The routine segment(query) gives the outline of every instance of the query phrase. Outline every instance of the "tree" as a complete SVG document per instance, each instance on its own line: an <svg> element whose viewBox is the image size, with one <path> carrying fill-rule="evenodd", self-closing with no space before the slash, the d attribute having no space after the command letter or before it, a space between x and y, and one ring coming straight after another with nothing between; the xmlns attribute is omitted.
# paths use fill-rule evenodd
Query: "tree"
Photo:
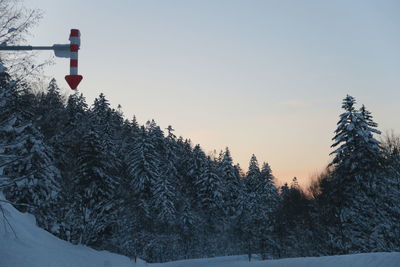
<svg viewBox="0 0 400 267"><path fill-rule="evenodd" d="M62 155L61 151L64 150L64 139L68 133L64 132L65 121L67 120L67 116L65 106L65 98L61 96L60 89L57 84L55 79L52 79L49 84L46 92L40 92L35 95L35 98L31 105L33 112L35 115L35 120L33 120L34 125L38 128L43 135L46 144L53 148L55 161L56 166L60 166L60 159Z"/></svg>
<svg viewBox="0 0 400 267"><path fill-rule="evenodd" d="M372 117L368 111L363 107L360 113L354 109L355 99L348 95L343 101L342 108L346 111L341 114L337 129L335 130L334 143L332 147L338 147L332 152L335 156L331 164L335 167L336 171L342 169L346 172L356 173L367 172L372 166L368 164L379 165L380 151L379 142L373 137L373 133L380 134L379 130L373 129L378 125L372 121Z"/></svg>
<svg viewBox="0 0 400 267"><path fill-rule="evenodd" d="M154 206L152 205L154 185L160 178L160 156L154 145L151 141L151 137L144 126L141 127L134 140L131 149L126 156L125 163L126 161L128 183L131 194L130 198L134 200L133 207L140 220L138 223L142 228L138 234L141 236L148 236L154 229L154 227L157 223ZM141 247L138 252L143 254L143 247Z"/></svg>
<svg viewBox="0 0 400 267"><path fill-rule="evenodd" d="M313 244L312 239L312 220L310 214L309 201L298 184L296 176L289 187L287 183L283 185L280 190L281 191L279 207L276 211L276 219L274 232L277 240L277 244L273 244L273 249L277 249L279 257L288 257L299 256L304 257L312 255L313 251L311 248Z"/></svg>
<svg viewBox="0 0 400 267"><path fill-rule="evenodd" d="M325 209L332 224L330 228L333 242L332 246L335 253L343 253L368 251L377 245L378 240L371 236L380 236L388 230L377 226L385 220L384 212L378 210L378 186L382 181L380 176L382 169L382 155L379 143L374 137L373 133L380 134L375 128L377 124L373 122L371 114L363 106L359 112L354 107L356 100L347 94L342 106L345 112L341 114L335 134L333 147L337 148L331 153L335 156L331 164L334 168L331 183L325 183L323 190L328 196L330 208Z"/></svg>
<svg viewBox="0 0 400 267"><path fill-rule="evenodd" d="M4 168L18 158L16 155L10 155L5 151L13 146L13 140L10 136L12 132L16 130L14 126L16 119L16 115L13 111L12 107L15 102L15 97L16 97L14 88L15 84L11 80L10 75L6 72L6 68L2 65L0 60L0 186L3 187L9 185L10 181L8 177L4 176Z"/></svg>
<svg viewBox="0 0 400 267"><path fill-rule="evenodd" d="M233 160L230 152L227 147L222 155L221 164L221 177L225 185L224 187L226 188L224 196L223 195L224 210L227 216L232 219L236 218L240 214L241 210L240 204L241 204L239 199L241 194L243 190L242 185L239 174L237 170L233 164Z"/></svg>
<svg viewBox="0 0 400 267"><path fill-rule="evenodd" d="M99 247L102 241L110 234L110 229L116 209L118 203L115 198L117 183L112 175L108 172L110 162L106 155L107 154L99 139L95 131L90 131L83 136L80 150L77 156L77 162L78 168L76 169L73 187L74 191L73 206L70 211L73 212L77 222L74 226L75 233L72 241L81 244L85 244Z"/></svg>
<svg viewBox="0 0 400 267"><path fill-rule="evenodd" d="M246 175L245 181L246 191L245 195L244 208L243 212L241 216L242 240L244 241L244 245L250 261L252 253L260 253L260 248L261 224L262 217L259 208L260 208L257 193L258 185L259 187L258 181L260 178L261 174L256 156L253 154L250 160L248 171Z"/></svg>
<svg viewBox="0 0 400 267"><path fill-rule="evenodd" d="M400 247L400 229L396 226L400 224L400 137L392 132L384 134L386 135L382 138L381 144L383 148L385 160L385 165L383 176L382 183L380 187L380 194L377 196L381 197L381 202L387 213L389 218L385 225L390 225L391 230L386 232L385 239L388 244L388 250L395 251Z"/></svg>
<svg viewBox="0 0 400 267"><path fill-rule="evenodd" d="M175 223L176 211L175 207L176 199L175 184L177 180L177 169L175 168L177 156L174 149L175 139L176 138L170 125L168 128L168 135L166 139L162 138L164 155L164 161L161 168L161 173L158 177L159 179L153 184L154 192L153 191L154 206L158 211L158 220L165 226L171 225Z"/></svg>
<svg viewBox="0 0 400 267"><path fill-rule="evenodd" d="M274 231L275 219L275 214L279 206L279 198L277 190L274 183L274 177L270 165L264 162L261 170L257 194L259 198L260 211L261 213L263 224L261 232L261 249L261 254L264 259L269 255L272 255L276 249L277 245L273 235Z"/></svg>
<svg viewBox="0 0 400 267"><path fill-rule="evenodd" d="M221 180L216 173L214 166L212 164L211 159L207 157L202 159L204 160L200 163L200 174L195 182L196 189L197 193L197 198L200 210L203 210L206 215L207 220L215 223L215 220L221 218L222 212L222 205L223 189Z"/></svg>
<svg viewBox="0 0 400 267"><path fill-rule="evenodd" d="M51 212L54 211L53 202L59 191L59 170L54 166L52 149L45 144L43 136L32 123L34 117L29 107L31 96L27 91L27 85L23 83L19 83L12 81L10 76L4 71L0 73L1 94L2 98L0 106L1 110L0 133L0 145L1 175L7 178L4 190L6 197L17 205L19 209L30 212L37 215L38 223L46 229L51 229L54 221L51 217Z"/></svg>
<svg viewBox="0 0 400 267"><path fill-rule="evenodd" d="M142 126L137 136L132 151L128 155L127 161L128 163L128 173L131 178L131 185L134 191L134 192L146 194L148 198L150 195L150 187L153 182L156 181L159 175L159 157L158 153L155 149L145 128Z"/></svg>
<svg viewBox="0 0 400 267"><path fill-rule="evenodd" d="M0 0L0 45L20 45L25 42L28 35L29 35L30 31L38 22L41 19L42 15L41 11L36 9L30 9L24 8L19 0ZM34 77L33 73L37 74L37 72L44 65L42 64L35 66L34 55L31 53L2 53L0 60L1 60L3 64L7 65L9 73L17 80L22 80L28 77Z"/></svg>

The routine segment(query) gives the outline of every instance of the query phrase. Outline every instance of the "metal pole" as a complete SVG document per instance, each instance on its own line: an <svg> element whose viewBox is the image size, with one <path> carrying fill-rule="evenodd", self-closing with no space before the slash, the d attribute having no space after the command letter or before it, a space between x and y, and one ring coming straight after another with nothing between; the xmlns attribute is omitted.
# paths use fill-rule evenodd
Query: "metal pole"
<svg viewBox="0 0 400 267"><path fill-rule="evenodd" d="M0 51L8 51L25 50L54 50L54 47L52 46L1 46L0 44Z"/></svg>

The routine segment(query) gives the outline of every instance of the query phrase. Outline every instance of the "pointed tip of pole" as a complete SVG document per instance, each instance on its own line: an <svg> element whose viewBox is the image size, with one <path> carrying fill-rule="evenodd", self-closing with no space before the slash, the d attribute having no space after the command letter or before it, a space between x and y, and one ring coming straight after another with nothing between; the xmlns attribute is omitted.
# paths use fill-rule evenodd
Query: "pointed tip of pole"
<svg viewBox="0 0 400 267"><path fill-rule="evenodd" d="M83 76L81 75L67 75L66 74L65 79L72 90L76 90L77 88L77 87L83 78Z"/></svg>

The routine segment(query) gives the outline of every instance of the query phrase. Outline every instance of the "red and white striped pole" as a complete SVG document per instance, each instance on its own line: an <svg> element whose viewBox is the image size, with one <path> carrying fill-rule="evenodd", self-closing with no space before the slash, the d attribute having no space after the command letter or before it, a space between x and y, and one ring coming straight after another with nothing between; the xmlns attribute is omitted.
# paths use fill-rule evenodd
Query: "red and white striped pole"
<svg viewBox="0 0 400 267"><path fill-rule="evenodd" d="M78 75L78 51L80 47L80 31L77 29L71 29L70 36L69 41L70 39L70 75L65 76L65 78L71 89L75 90L83 78L81 75Z"/></svg>

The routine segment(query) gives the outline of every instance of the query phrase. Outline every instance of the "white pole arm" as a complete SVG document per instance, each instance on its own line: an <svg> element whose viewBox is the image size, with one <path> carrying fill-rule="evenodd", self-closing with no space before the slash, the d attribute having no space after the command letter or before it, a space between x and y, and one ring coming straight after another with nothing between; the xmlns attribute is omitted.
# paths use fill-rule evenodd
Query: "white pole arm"
<svg viewBox="0 0 400 267"><path fill-rule="evenodd" d="M0 44L0 51L21 51L42 50L53 50L56 57L66 58L70 58L71 54L70 49L70 44L55 44L52 46L1 46Z"/></svg>

